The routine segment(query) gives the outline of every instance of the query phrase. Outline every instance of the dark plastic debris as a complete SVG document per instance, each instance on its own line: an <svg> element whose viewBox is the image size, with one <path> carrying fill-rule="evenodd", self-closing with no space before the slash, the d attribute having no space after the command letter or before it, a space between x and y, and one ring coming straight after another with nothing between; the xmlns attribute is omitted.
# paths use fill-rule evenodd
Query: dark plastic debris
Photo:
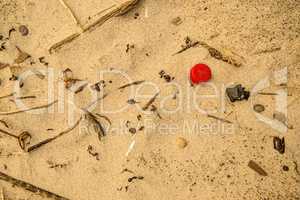
<svg viewBox="0 0 300 200"><path fill-rule="evenodd" d="M232 102L244 100L248 100L249 96L250 96L250 92L245 90L245 88L240 84L236 85L235 87L229 88L226 89L226 93L230 100Z"/></svg>
<svg viewBox="0 0 300 200"><path fill-rule="evenodd" d="M274 149L276 149L279 153L283 154L285 151L285 143L284 136L281 140L279 137L274 137L273 140Z"/></svg>

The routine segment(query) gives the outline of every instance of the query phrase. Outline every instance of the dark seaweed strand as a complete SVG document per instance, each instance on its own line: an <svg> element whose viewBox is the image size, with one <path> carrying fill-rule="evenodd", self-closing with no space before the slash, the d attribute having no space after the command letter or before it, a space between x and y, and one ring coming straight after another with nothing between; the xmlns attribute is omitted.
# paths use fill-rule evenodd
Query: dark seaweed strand
<svg viewBox="0 0 300 200"><path fill-rule="evenodd" d="M20 187L31 192L41 196L44 197L51 198L57 200L70 200L70 199L63 197L59 195L46 190L36 186L24 181L17 179L6 174L2 172L0 172L0 180L2 180L10 183L15 186Z"/></svg>
<svg viewBox="0 0 300 200"><path fill-rule="evenodd" d="M66 130L51 138L49 138L34 145L30 147L29 147L27 151L30 152L35 150L44 145L49 143L54 140L68 133L77 127L82 119L82 117L80 117L80 118L73 126Z"/></svg>
<svg viewBox="0 0 300 200"><path fill-rule="evenodd" d="M141 81L137 81L130 83L124 85L119 87L118 89L123 89L130 86L134 85L138 85L146 81L142 80Z"/></svg>
<svg viewBox="0 0 300 200"><path fill-rule="evenodd" d="M145 110L147 110L149 107L156 99L159 94L160 93L156 93L148 102L142 109Z"/></svg>

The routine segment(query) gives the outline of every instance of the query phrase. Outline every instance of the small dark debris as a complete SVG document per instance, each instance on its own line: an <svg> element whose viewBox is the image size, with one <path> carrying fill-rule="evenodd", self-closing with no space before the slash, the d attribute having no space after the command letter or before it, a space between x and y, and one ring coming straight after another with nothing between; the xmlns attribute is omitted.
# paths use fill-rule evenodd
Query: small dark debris
<svg viewBox="0 0 300 200"><path fill-rule="evenodd" d="M14 81L18 80L18 77L13 74L9 79L10 81Z"/></svg>
<svg viewBox="0 0 300 200"><path fill-rule="evenodd" d="M255 161L250 160L248 164L248 167L255 171L256 172L260 175L262 176L266 176L268 175L266 171L259 166Z"/></svg>
<svg viewBox="0 0 300 200"><path fill-rule="evenodd" d="M283 167L283 171L289 171L289 167L285 165Z"/></svg>
<svg viewBox="0 0 300 200"><path fill-rule="evenodd" d="M3 35L0 35L0 40L3 40Z"/></svg>
<svg viewBox="0 0 300 200"><path fill-rule="evenodd" d="M240 84L237 85L231 88L227 88L226 91L227 95L229 98L231 102L239 101L244 100L248 100L249 96L250 96L250 92L245 90L245 88Z"/></svg>
<svg viewBox="0 0 300 200"><path fill-rule="evenodd" d="M170 82L176 78L174 77L172 77L163 70L162 70L159 72L160 78L164 78L166 82Z"/></svg>
<svg viewBox="0 0 300 200"><path fill-rule="evenodd" d="M102 80L98 82L93 85L91 85L91 89L94 90L98 91L98 92L102 91L100 90L106 86L105 83L105 82L106 81Z"/></svg>
<svg viewBox="0 0 300 200"><path fill-rule="evenodd" d="M142 118L143 117L139 114L137 117L138 120L140 121Z"/></svg>
<svg viewBox="0 0 300 200"><path fill-rule="evenodd" d="M265 107L261 104L255 104L253 107L254 111L258 112L259 113L263 112L265 109Z"/></svg>
<svg viewBox="0 0 300 200"><path fill-rule="evenodd" d="M126 102L129 104L136 104L138 102L134 99L130 99Z"/></svg>
<svg viewBox="0 0 300 200"><path fill-rule="evenodd" d="M29 32L29 30L25 25L21 25L20 27L19 25L19 32L20 32L22 36L27 36Z"/></svg>
<svg viewBox="0 0 300 200"><path fill-rule="evenodd" d="M285 143L284 136L281 140L279 137L274 137L273 140L274 149L278 151L279 153L283 154L285 151Z"/></svg>
<svg viewBox="0 0 300 200"><path fill-rule="evenodd" d="M128 53L130 49L134 49L135 46L132 44L133 45L127 44L126 47L126 53Z"/></svg>
<svg viewBox="0 0 300 200"><path fill-rule="evenodd" d="M136 128L130 128L129 131L130 133L135 134L136 132Z"/></svg>
<svg viewBox="0 0 300 200"><path fill-rule="evenodd" d="M172 19L171 22L173 25L177 26L181 24L183 22L181 18L180 17L176 17Z"/></svg>
<svg viewBox="0 0 300 200"><path fill-rule="evenodd" d="M130 178L128 178L128 182L131 182L136 179L142 180L145 178L142 176L134 176Z"/></svg>
<svg viewBox="0 0 300 200"><path fill-rule="evenodd" d="M15 32L16 31L15 28L11 28L9 31L9 34L8 34L10 38L12 32Z"/></svg>
<svg viewBox="0 0 300 200"><path fill-rule="evenodd" d="M139 17L139 13L135 13L134 15L134 19L137 19Z"/></svg>
<svg viewBox="0 0 300 200"><path fill-rule="evenodd" d="M94 151L94 149L92 145L89 145L87 150L89 154L96 158L96 160L100 160L99 155L99 153Z"/></svg>
<svg viewBox="0 0 300 200"><path fill-rule="evenodd" d="M139 128L139 131L145 130L143 129L146 127L142 126Z"/></svg>

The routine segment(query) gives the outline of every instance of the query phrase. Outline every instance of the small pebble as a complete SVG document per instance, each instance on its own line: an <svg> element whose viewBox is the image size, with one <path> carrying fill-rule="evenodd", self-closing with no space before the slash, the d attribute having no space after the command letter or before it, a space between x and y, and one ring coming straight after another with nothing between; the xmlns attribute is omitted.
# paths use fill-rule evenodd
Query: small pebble
<svg viewBox="0 0 300 200"><path fill-rule="evenodd" d="M176 143L178 147L182 149L186 147L188 144L187 140L182 137L180 137L176 139Z"/></svg>
<svg viewBox="0 0 300 200"><path fill-rule="evenodd" d="M255 104L253 107L254 111L258 112L259 113L263 112L265 109L265 107L263 105L259 104Z"/></svg>
<svg viewBox="0 0 300 200"><path fill-rule="evenodd" d="M135 134L136 133L136 129L134 128L130 128L129 131L130 133Z"/></svg>
<svg viewBox="0 0 300 200"><path fill-rule="evenodd" d="M29 32L28 28L24 25L21 25L19 28L19 32L20 32L22 36L27 36Z"/></svg>
<svg viewBox="0 0 300 200"><path fill-rule="evenodd" d="M172 24L177 26L181 24L183 22L181 18L179 17L175 17L177 18L173 18L171 21Z"/></svg>
<svg viewBox="0 0 300 200"><path fill-rule="evenodd" d="M285 171L289 171L289 167L285 165L283 167L284 172Z"/></svg>

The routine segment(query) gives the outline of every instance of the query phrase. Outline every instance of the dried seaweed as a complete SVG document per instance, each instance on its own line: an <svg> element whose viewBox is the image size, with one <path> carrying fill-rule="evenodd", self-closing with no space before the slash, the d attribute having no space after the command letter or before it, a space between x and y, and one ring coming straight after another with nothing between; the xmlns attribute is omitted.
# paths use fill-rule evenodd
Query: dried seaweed
<svg viewBox="0 0 300 200"><path fill-rule="evenodd" d="M97 134L98 136L99 141L101 141L101 138L105 136L106 134L105 135L105 130L101 123L98 121L97 117L90 112L86 110L82 110L84 111L84 119L87 120L88 124L88 125L92 125L92 127Z"/></svg>
<svg viewBox="0 0 300 200"><path fill-rule="evenodd" d="M44 105L40 106L33 107L22 110L20 110L9 112L0 112L0 116L3 115L11 115L25 112L35 110L37 110L50 107L51 106L58 102L58 100L55 100L55 101L49 104Z"/></svg>
<svg viewBox="0 0 300 200"><path fill-rule="evenodd" d="M233 122L230 121L222 118L220 118L216 116L208 114L207 117L215 119L226 123L232 124Z"/></svg>
<svg viewBox="0 0 300 200"><path fill-rule="evenodd" d="M51 138L49 138L34 145L30 147L29 147L27 151L30 152L31 152L39 148L44 145L49 143L66 134L70 132L77 127L82 119L82 117L80 117L78 121L71 127L61 132L57 135Z"/></svg>
<svg viewBox="0 0 300 200"><path fill-rule="evenodd" d="M145 105L142 109L145 110L147 110L149 107L156 99L159 94L160 93L156 93Z"/></svg>
<svg viewBox="0 0 300 200"><path fill-rule="evenodd" d="M199 43L199 41L191 41L191 40L188 36L185 40L185 42L186 44L182 46L182 49L172 55L173 56L181 53L193 47L196 47Z"/></svg>
<svg viewBox="0 0 300 200"><path fill-rule="evenodd" d="M142 81L137 81L130 83L124 85L119 87L118 89L123 89L134 85L138 85L143 83L144 82L146 81L144 80L140 80Z"/></svg>
<svg viewBox="0 0 300 200"><path fill-rule="evenodd" d="M242 63L229 56L224 54L220 51L216 49L213 47L212 47L206 43L202 41L198 43L200 44L200 45L205 48L209 51L210 56L218 60L220 60L236 67L241 67L242 65Z"/></svg>

